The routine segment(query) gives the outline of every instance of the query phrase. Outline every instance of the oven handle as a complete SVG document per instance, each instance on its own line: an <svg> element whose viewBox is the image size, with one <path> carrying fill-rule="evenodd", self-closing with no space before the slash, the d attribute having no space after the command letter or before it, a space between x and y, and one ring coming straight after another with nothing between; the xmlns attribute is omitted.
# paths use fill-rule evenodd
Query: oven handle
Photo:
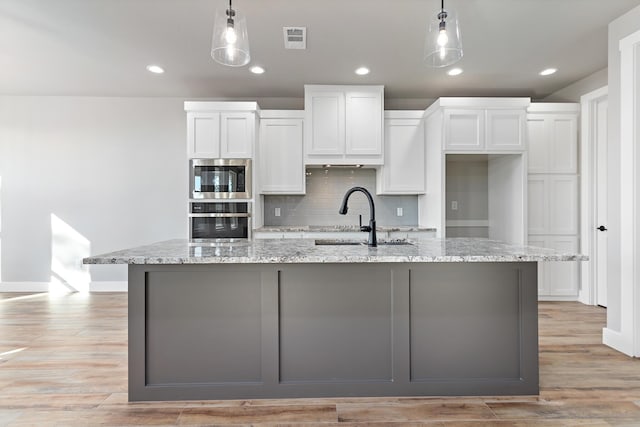
<svg viewBox="0 0 640 427"><path fill-rule="evenodd" d="M248 217L252 216L248 213L208 213L198 214L190 213L189 216L192 217L197 217L220 218L238 218Z"/></svg>

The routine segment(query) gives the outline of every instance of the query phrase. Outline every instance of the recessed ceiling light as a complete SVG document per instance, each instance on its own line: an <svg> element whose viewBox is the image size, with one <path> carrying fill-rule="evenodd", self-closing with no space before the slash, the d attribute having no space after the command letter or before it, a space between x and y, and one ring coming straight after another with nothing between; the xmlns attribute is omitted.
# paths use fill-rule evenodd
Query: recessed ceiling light
<svg viewBox="0 0 640 427"><path fill-rule="evenodd" d="M250 71L255 74L262 74L266 71L265 70L263 67L259 66L254 66L250 68Z"/></svg>
<svg viewBox="0 0 640 427"><path fill-rule="evenodd" d="M542 76L547 76L555 73L558 70L555 68L548 68L538 73Z"/></svg>
<svg viewBox="0 0 640 427"><path fill-rule="evenodd" d="M361 67L357 69L356 68L355 73L358 75L365 75L369 74L370 70L366 67Z"/></svg>
<svg viewBox="0 0 640 427"><path fill-rule="evenodd" d="M460 68L454 68L450 70L446 73L450 76L455 76L459 75L463 73L463 70Z"/></svg>
<svg viewBox="0 0 640 427"><path fill-rule="evenodd" d="M161 67L157 65L149 65L145 68L150 72L156 74L160 74L164 73L164 69Z"/></svg>

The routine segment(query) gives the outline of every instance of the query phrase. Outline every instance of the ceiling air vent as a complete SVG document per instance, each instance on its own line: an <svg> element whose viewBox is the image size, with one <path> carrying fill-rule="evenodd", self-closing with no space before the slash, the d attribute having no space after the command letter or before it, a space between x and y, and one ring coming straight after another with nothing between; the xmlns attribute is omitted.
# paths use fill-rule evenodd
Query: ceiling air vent
<svg viewBox="0 0 640 427"><path fill-rule="evenodd" d="M306 49L306 27L283 27L284 39L284 44L286 49Z"/></svg>

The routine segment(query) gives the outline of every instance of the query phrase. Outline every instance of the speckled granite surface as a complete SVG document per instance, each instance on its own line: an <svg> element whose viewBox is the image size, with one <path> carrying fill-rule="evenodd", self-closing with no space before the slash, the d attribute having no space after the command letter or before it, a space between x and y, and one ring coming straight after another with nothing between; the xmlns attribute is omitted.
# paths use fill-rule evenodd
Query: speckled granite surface
<svg viewBox="0 0 640 427"><path fill-rule="evenodd" d="M345 245L316 246L314 239L262 239L229 243L196 244L184 239L171 240L91 257L83 259L84 264L206 264L229 263L382 263L433 262L506 262L541 261L574 261L587 260L586 256L575 254L565 254L549 249L509 245L501 242L485 239L461 238L411 240L412 245L382 245L372 249L364 245L349 246Z"/></svg>
<svg viewBox="0 0 640 427"><path fill-rule="evenodd" d="M358 225L333 225L331 226L266 226L253 230L256 232L356 232L360 231ZM421 231L430 232L435 232L436 228L421 228L417 226L383 226L377 225L376 230L380 232L396 232L394 231L405 232Z"/></svg>

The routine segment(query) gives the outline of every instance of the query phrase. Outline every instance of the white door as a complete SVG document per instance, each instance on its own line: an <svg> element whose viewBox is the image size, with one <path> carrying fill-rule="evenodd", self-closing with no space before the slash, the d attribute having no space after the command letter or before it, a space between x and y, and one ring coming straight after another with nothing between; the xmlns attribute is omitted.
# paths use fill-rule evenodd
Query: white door
<svg viewBox="0 0 640 427"><path fill-rule="evenodd" d="M594 151L596 154L596 169L594 175L595 191L595 221L596 227L603 227L602 230L596 228L596 234L594 252L596 257L595 264L595 274L596 304L605 307L607 306L607 249L608 241L606 228L608 223L607 212L608 205L607 194L607 164L608 160L607 117L608 100L605 98L597 102L595 109L595 115L594 119L596 127L595 132L595 146Z"/></svg>

